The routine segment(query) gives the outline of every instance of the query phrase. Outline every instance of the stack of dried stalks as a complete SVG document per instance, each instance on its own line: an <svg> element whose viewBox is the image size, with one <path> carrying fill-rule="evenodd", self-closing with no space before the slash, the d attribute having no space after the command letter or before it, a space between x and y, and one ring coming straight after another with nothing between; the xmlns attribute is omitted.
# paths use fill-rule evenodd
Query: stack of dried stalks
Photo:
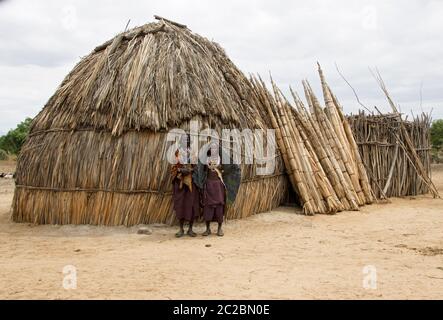
<svg viewBox="0 0 443 320"><path fill-rule="evenodd" d="M394 135L398 144L404 151L410 163L413 167L419 178L427 187L431 193L435 197L440 197L438 191L431 178L429 173L420 158L416 150L412 139L408 131L400 113L398 109L390 95L384 82L380 74L377 69L376 74L373 74L379 85L381 89L385 95L390 106L392 110L399 122L399 132L394 132Z"/></svg>
<svg viewBox="0 0 443 320"><path fill-rule="evenodd" d="M415 167L411 161L407 151L403 148L405 139L400 127L402 121L411 140L415 150L425 170L427 176L430 174L430 155L429 132L431 118L426 114L414 117L412 121L404 121L396 114L368 115L361 111L358 115L352 115L347 117L357 141L360 153L371 178L372 187L377 197L390 197L423 194L429 192L429 187L421 178Z"/></svg>
<svg viewBox="0 0 443 320"><path fill-rule="evenodd" d="M343 210L358 210L359 206L372 203L374 199L367 175L349 124L343 114L337 99L333 96L319 65L319 72L326 107L323 108L307 81L303 81L305 95L309 108L309 112L296 93L291 90L294 101L292 106L271 79L273 96L267 89L260 77L251 79L256 95L268 112L273 126L276 131L277 141L285 163L292 186L300 198L304 213L308 214L321 213L333 213Z"/></svg>

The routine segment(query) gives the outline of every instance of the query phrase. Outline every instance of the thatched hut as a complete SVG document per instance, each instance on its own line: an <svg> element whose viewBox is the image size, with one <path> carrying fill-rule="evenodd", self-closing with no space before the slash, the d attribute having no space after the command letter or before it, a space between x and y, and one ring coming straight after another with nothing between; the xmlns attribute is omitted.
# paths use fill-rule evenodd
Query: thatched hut
<svg viewBox="0 0 443 320"><path fill-rule="evenodd" d="M250 82L230 60L220 46L192 32L185 26L163 19L156 23L150 23L123 33L97 47L77 64L33 121L29 136L19 156L12 217L14 221L44 224L78 224L133 225L143 223L172 223L174 219L171 203L171 185L168 162L164 159L166 131L175 127L186 128L189 120L198 119L202 125L220 130L224 128L271 128L269 120L253 93ZM267 176L256 176L256 165L242 165L242 181L236 201L228 210L227 218L237 218L272 209L280 204L288 186L281 157L277 155L275 173Z"/></svg>

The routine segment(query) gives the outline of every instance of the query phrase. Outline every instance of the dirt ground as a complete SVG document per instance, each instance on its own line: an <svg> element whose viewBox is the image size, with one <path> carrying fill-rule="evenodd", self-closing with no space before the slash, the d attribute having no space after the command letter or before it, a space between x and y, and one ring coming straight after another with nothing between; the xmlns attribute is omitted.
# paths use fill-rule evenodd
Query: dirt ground
<svg viewBox="0 0 443 320"><path fill-rule="evenodd" d="M43 226L12 223L9 218L14 186L13 180L0 179L0 298L9 299L272 299L443 299L443 200L425 196L392 199L391 203L366 206L359 212L343 212L333 216L319 215L312 217L296 214L294 208L282 208L238 221L229 221L225 229L225 237L220 238L216 236L178 239L174 238L175 228L162 225L151 225L152 235L137 235L139 227ZM434 180L443 196L443 164L433 167ZM14 162L0 162L0 172L13 171ZM75 267L76 288L72 290L74 269L63 269L70 265ZM203 232L203 225L198 225L196 231Z"/></svg>

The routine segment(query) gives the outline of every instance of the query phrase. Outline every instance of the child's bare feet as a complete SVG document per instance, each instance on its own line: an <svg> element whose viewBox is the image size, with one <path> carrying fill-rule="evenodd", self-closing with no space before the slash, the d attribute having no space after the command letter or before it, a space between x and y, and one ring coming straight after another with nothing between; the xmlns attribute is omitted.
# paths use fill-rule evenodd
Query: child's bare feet
<svg viewBox="0 0 443 320"><path fill-rule="evenodd" d="M197 234L191 229L189 229L187 233L188 235L192 237L196 237Z"/></svg>
<svg viewBox="0 0 443 320"><path fill-rule="evenodd" d="M179 238L183 236L184 234L184 230L182 229L178 231L175 235L178 239Z"/></svg>

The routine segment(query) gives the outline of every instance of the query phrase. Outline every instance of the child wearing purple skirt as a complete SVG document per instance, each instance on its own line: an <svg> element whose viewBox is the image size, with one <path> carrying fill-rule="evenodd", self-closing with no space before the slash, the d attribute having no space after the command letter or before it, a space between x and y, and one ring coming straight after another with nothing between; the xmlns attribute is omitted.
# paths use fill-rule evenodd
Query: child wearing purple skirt
<svg viewBox="0 0 443 320"><path fill-rule="evenodd" d="M205 170L207 170L207 178L203 190L203 216L206 223L206 231L201 235L206 236L211 235L210 222L218 222L217 236L223 236L224 234L222 228L225 208L226 188L224 183L220 166L220 158L218 155L209 157Z"/></svg>

